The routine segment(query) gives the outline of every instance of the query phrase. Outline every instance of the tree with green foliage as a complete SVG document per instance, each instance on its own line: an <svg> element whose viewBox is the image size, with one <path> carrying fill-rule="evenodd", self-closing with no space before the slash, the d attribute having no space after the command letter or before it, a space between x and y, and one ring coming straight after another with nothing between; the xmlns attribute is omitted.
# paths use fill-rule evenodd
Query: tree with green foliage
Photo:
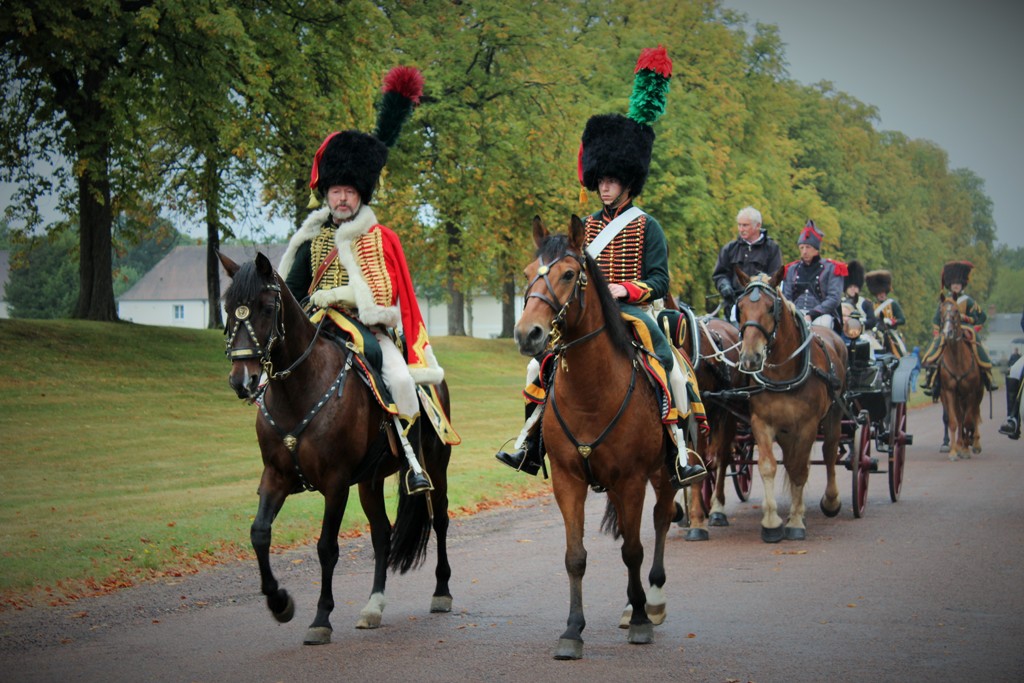
<svg viewBox="0 0 1024 683"><path fill-rule="evenodd" d="M78 298L76 268L78 246L74 235L67 229L48 235L32 237L16 243L11 252L11 265L5 293L11 317L42 319L67 318L71 316Z"/></svg>

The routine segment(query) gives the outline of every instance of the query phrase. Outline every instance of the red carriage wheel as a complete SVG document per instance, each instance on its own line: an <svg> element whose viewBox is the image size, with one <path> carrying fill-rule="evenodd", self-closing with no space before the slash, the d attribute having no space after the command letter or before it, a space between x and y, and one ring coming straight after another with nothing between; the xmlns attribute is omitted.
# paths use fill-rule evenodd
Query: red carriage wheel
<svg viewBox="0 0 1024 683"><path fill-rule="evenodd" d="M905 453L907 442L906 428L907 424L906 403L895 403L891 410L889 423L890 427L889 440L889 487L891 502L897 502L901 491L903 479L905 462Z"/></svg>
<svg viewBox="0 0 1024 683"><path fill-rule="evenodd" d="M729 464L735 489L738 497L742 502L746 502L749 498L752 485L752 469L754 445L753 440L744 443L738 447L737 459L733 459Z"/></svg>

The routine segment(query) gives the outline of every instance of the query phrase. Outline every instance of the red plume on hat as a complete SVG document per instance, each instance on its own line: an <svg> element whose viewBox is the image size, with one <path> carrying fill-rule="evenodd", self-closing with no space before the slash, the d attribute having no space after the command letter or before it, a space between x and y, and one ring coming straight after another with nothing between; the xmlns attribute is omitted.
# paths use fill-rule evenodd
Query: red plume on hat
<svg viewBox="0 0 1024 683"><path fill-rule="evenodd" d="M324 193L332 185L351 185L357 189L363 202L369 204L388 156L388 149L396 143L403 125L422 96L424 80L420 71L414 67L400 66L392 69L383 80L383 97L378 107L376 127L372 135L353 130L334 132L327 136L314 155L309 184L311 191L309 209L318 206L317 192Z"/></svg>

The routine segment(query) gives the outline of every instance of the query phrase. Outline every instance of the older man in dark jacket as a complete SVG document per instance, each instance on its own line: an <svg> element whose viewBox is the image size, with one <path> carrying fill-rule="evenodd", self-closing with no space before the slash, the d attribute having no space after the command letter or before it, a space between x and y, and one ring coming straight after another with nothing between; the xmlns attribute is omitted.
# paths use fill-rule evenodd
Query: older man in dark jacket
<svg viewBox="0 0 1024 683"><path fill-rule="evenodd" d="M737 266L750 277L759 273L774 274L782 265L781 251L779 245L770 237L762 226L762 214L752 206L747 206L739 211L736 218L738 236L721 249L712 277L715 285L722 297L723 305L730 320L735 322L734 305L738 290L742 289L735 275L734 267Z"/></svg>

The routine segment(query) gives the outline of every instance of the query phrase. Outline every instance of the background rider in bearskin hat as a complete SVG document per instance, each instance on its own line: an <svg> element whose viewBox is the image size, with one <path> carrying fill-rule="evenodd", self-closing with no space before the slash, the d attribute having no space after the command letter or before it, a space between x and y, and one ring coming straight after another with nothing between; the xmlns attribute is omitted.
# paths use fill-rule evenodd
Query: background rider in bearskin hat
<svg viewBox="0 0 1024 683"><path fill-rule="evenodd" d="M970 335L978 332L987 319L987 315L971 296L964 291L969 282L970 274L974 266L970 261L950 261L944 265L941 278L941 283L946 296L956 301L961 314L961 320L971 328ZM938 400L939 392L936 369L943 344L943 338L939 333L941 307L938 307L933 318L933 337L922 357L922 366L927 372L921 383L924 393ZM975 337L973 344L986 388L990 391L995 389L992 373L992 365L986 349Z"/></svg>

